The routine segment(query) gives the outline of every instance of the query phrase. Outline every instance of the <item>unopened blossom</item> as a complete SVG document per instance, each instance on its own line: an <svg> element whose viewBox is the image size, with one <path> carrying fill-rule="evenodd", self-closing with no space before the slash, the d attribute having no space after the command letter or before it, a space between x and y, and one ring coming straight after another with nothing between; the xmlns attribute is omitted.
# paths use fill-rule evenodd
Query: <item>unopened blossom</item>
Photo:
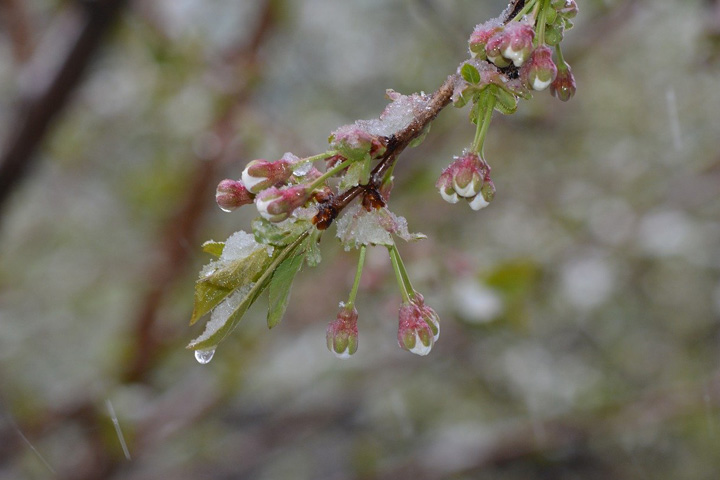
<svg viewBox="0 0 720 480"><path fill-rule="evenodd" d="M470 207L476 210L485 206L489 202L481 193L485 182L490 180L489 174L490 168L484 160L476 152L466 152L461 157L457 157L441 174L436 185L443 199L450 203L457 203L460 198L464 198L470 202ZM482 200L478 199L479 195Z"/></svg>
<svg viewBox="0 0 720 480"><path fill-rule="evenodd" d="M216 202L223 211L230 212L243 205L253 203L253 199L254 195L249 192L242 182L230 179L224 179L218 185L216 191Z"/></svg>
<svg viewBox="0 0 720 480"><path fill-rule="evenodd" d="M351 305L347 305L341 302L339 311L335 320L329 323L326 332L327 347L337 358L348 358L357 351L358 343L358 330L357 326L358 314L357 310Z"/></svg>
<svg viewBox="0 0 720 480"><path fill-rule="evenodd" d="M569 65L563 64L558 69L557 76L550 86L550 91L552 95L563 101L567 101L573 97L576 91L576 87L575 80Z"/></svg>
<svg viewBox="0 0 720 480"><path fill-rule="evenodd" d="M500 68L509 65L510 61L517 67L522 66L525 61L529 58L533 48L533 41L535 32L530 24L523 22L511 22L506 25L504 29L491 37L486 46L486 50L487 58Z"/></svg>
<svg viewBox="0 0 720 480"><path fill-rule="evenodd" d="M340 127L331 134L330 139L331 146L347 158L361 157L367 154L373 157L377 157L381 155L385 152L386 148L383 140L380 136L372 134L357 124L353 124Z"/></svg>
<svg viewBox="0 0 720 480"><path fill-rule="evenodd" d="M262 217L272 222L279 222L286 219L298 208L307 202L311 193L308 186L304 185L295 185L281 188L273 187L264 190L257 195L255 199L256 207Z"/></svg>
<svg viewBox="0 0 720 480"><path fill-rule="evenodd" d="M545 89L554 81L557 76L557 68L552 59L552 50L546 46L541 46L534 50L530 58L522 67L520 71L520 76L527 85L534 90L541 91Z"/></svg>
<svg viewBox="0 0 720 480"><path fill-rule="evenodd" d="M434 344L435 338L435 334L427 320L425 319L421 310L415 303L403 303L399 310L398 343L401 348L417 355L424 356L430 352Z"/></svg>
<svg viewBox="0 0 720 480"><path fill-rule="evenodd" d="M287 182L287 181L293 173L291 163L286 157L276 161L269 161L261 159L254 160L248 163L242 174L242 180L247 189L252 193L256 194L270 187Z"/></svg>
<svg viewBox="0 0 720 480"><path fill-rule="evenodd" d="M424 298L420 293L415 293L415 297L411 303L415 305L423 319L428 325L433 333L433 340L436 342L439 338L440 331L439 316L433 309L424 303Z"/></svg>
<svg viewBox="0 0 720 480"><path fill-rule="evenodd" d="M474 30L469 39L469 49L473 58L478 58L481 60L485 60L487 56L485 48L490 38L504 28L496 21L489 21L478 25L477 25Z"/></svg>

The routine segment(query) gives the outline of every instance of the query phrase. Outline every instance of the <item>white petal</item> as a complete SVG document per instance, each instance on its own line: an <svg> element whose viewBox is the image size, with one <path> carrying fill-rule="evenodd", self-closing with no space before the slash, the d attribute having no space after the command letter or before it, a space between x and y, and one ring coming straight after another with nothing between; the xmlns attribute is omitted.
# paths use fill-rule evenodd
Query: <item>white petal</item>
<svg viewBox="0 0 720 480"><path fill-rule="evenodd" d="M488 206L490 204L484 198L481 194L477 194L469 203L470 207L474 210L479 210Z"/></svg>

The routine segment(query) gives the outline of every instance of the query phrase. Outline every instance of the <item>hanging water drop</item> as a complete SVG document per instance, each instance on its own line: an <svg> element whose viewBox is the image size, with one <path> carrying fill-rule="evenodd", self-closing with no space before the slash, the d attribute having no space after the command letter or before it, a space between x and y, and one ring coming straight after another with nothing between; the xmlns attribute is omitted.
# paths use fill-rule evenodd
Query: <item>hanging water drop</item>
<svg viewBox="0 0 720 480"><path fill-rule="evenodd" d="M210 348L212 349L196 350L194 352L196 360L201 364L205 364L209 363L212 359L215 353L216 348Z"/></svg>

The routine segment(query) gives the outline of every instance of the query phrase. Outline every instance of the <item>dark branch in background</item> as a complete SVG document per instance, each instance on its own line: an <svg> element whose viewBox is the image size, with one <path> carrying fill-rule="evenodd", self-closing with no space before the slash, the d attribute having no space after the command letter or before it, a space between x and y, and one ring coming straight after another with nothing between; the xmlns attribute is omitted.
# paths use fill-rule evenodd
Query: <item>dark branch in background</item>
<svg viewBox="0 0 720 480"><path fill-rule="evenodd" d="M385 175L395 163L398 157L411 142L420 136L443 109L450 104L453 91L458 75L453 73L445 81L432 95L427 107L421 114L417 115L409 125L389 138L385 153L371 173L370 183L366 185L357 185L332 197L318 206L318 212L312 222L321 230L327 229L343 209L355 198L362 193L368 192L372 193L379 189ZM507 23L525 6L525 0L512 0L507 8L502 22ZM501 73L512 78L513 72L508 73L500 71Z"/></svg>
<svg viewBox="0 0 720 480"><path fill-rule="evenodd" d="M38 157L36 154L53 121L61 112L68 102L72 94L80 84L86 70L126 4L128 0L106 0L102 1L85 1L80 3L83 11L84 23L79 32L64 32L65 35L76 36L76 40L64 55L64 59L44 90L28 98L20 98L16 118L8 123L16 128L11 133L0 157L0 210L1 212L10 195L28 173ZM35 55L43 55L39 50Z"/></svg>
<svg viewBox="0 0 720 480"><path fill-rule="evenodd" d="M25 6L25 0L0 0L0 16L12 45L13 58L17 64L24 64L30 57L33 50L33 42L31 36L31 30L27 13Z"/></svg>

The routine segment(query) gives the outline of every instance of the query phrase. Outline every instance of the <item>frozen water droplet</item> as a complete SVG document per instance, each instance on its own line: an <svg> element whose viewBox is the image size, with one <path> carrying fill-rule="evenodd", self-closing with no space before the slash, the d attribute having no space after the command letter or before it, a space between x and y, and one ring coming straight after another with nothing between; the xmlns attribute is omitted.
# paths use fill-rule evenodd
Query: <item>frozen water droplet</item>
<svg viewBox="0 0 720 480"><path fill-rule="evenodd" d="M304 176L308 173L309 173L313 166L313 162L305 162L295 167L293 171L294 175L299 176Z"/></svg>
<svg viewBox="0 0 720 480"><path fill-rule="evenodd" d="M209 363L212 359L215 353L216 348L210 348L212 349L196 350L194 352L196 360L201 364L205 364Z"/></svg>

